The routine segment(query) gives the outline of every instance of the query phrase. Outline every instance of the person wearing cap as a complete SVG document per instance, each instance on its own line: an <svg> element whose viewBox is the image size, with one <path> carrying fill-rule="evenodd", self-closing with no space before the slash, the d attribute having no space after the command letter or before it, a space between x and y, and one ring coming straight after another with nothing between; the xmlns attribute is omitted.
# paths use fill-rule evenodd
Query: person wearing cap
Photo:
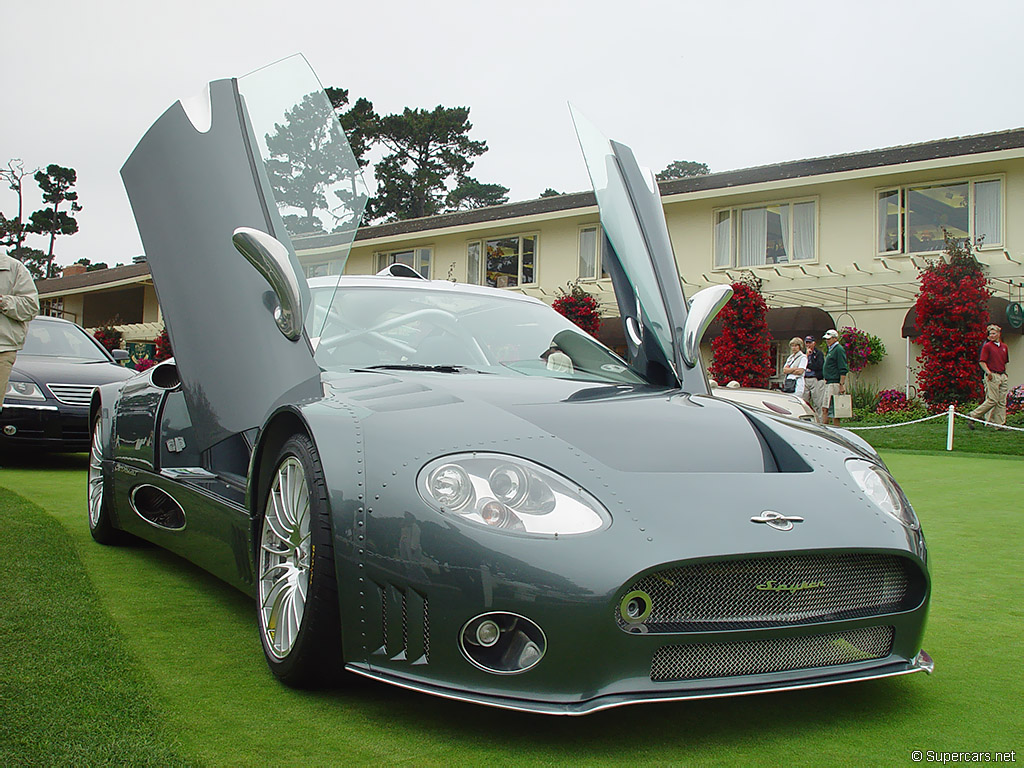
<svg viewBox="0 0 1024 768"><path fill-rule="evenodd" d="M803 397L814 413L816 420L821 421L822 401L824 384L823 375L824 355L816 346L816 338L812 335L807 335L804 340L806 345L806 356L807 360L804 375L804 388Z"/></svg>
<svg viewBox="0 0 1024 768"><path fill-rule="evenodd" d="M979 364L984 373L985 400L968 415L973 418L984 419L992 424L1005 425L1006 401L1009 387L1006 370L1009 359L1007 345L1001 341L1001 327L991 323L987 328L988 339L983 346L980 355ZM974 429L974 422L968 422L969 428Z"/></svg>
<svg viewBox="0 0 1024 768"><path fill-rule="evenodd" d="M824 391L824 397L822 409L822 423L828 423L830 418L833 426L839 426L840 421L834 414L834 399L836 395L845 394L845 383L849 368L845 350L839 342L839 333L834 329L830 329L824 334L823 338L828 346L823 365Z"/></svg>

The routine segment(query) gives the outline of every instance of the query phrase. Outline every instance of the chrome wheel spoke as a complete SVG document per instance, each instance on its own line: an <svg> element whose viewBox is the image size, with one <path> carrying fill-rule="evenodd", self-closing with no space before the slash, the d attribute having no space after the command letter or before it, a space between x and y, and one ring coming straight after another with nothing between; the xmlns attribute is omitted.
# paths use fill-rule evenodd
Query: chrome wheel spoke
<svg viewBox="0 0 1024 768"><path fill-rule="evenodd" d="M269 652L277 658L285 658L292 650L298 638L306 603L309 583L309 563L311 552L310 517L311 511L307 480L301 461L288 455L277 468L272 487L267 497L260 541L259 576L259 615Z"/></svg>
<svg viewBox="0 0 1024 768"><path fill-rule="evenodd" d="M98 420L94 427L90 451L90 456L88 470L88 510L90 525L94 528L99 524L102 508L103 494L102 458L100 424Z"/></svg>

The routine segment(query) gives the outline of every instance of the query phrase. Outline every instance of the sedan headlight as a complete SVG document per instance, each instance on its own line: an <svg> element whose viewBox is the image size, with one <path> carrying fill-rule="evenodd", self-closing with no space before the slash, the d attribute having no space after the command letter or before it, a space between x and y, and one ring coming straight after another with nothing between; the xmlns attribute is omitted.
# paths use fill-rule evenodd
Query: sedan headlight
<svg viewBox="0 0 1024 768"><path fill-rule="evenodd" d="M430 506L444 514L486 527L517 533L557 536L586 533L608 526L611 521L610 515L598 501L580 486L542 466L522 458L499 454L469 453L449 456L431 461L421 469L417 481L419 493Z"/></svg>
<svg viewBox="0 0 1024 768"><path fill-rule="evenodd" d="M915 530L919 529L920 525L909 502L896 482L887 471L876 465L860 459L851 459L846 461L846 466L852 477L862 491L874 504L906 526Z"/></svg>
<svg viewBox="0 0 1024 768"><path fill-rule="evenodd" d="M45 400L45 397L40 389L35 383L20 381L9 381L5 394L5 398L11 398L40 401Z"/></svg>

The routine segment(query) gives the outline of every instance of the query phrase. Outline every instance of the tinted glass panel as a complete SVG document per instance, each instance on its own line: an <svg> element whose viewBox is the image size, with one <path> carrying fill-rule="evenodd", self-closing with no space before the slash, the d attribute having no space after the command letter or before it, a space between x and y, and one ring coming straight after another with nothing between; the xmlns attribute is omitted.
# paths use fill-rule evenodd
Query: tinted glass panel
<svg viewBox="0 0 1024 768"><path fill-rule="evenodd" d="M907 235L908 251L912 253L921 252L940 251L944 248L943 229L959 239L969 237L969 183L964 183L915 188L908 190L907 206L908 210Z"/></svg>

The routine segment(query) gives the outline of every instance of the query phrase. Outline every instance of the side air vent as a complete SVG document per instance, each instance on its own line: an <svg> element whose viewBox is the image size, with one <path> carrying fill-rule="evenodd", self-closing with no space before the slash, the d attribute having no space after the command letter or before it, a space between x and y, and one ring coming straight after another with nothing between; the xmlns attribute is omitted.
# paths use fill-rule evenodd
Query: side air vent
<svg viewBox="0 0 1024 768"><path fill-rule="evenodd" d="M179 503L167 493L161 489L151 485L140 485L132 489L130 496L130 504L137 514L148 523L164 530L176 531L183 530L186 525L185 513Z"/></svg>
<svg viewBox="0 0 1024 768"><path fill-rule="evenodd" d="M380 644L375 653L397 662L403 661L416 665L429 663L430 638L428 598L415 590L400 588L392 584L375 585L380 605Z"/></svg>

